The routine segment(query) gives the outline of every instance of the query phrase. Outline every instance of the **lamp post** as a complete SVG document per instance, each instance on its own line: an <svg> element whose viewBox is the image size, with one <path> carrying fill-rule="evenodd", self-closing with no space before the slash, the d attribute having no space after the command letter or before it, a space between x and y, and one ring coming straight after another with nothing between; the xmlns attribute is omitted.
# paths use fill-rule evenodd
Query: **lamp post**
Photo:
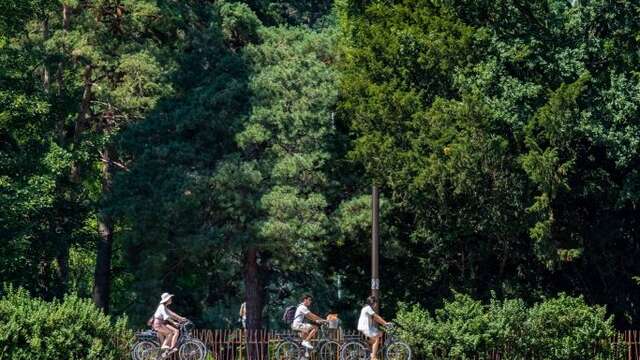
<svg viewBox="0 0 640 360"><path fill-rule="evenodd" d="M378 302L374 311L379 312L379 287L380 283L379 274L379 188L374 184L372 188L372 236L371 259L371 295L375 296L378 300Z"/></svg>

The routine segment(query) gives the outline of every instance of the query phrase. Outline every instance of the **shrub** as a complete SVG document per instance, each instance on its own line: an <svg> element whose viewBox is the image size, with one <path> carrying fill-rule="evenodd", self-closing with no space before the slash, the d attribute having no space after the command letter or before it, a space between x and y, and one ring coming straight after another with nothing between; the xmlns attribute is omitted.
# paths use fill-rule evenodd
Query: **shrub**
<svg viewBox="0 0 640 360"><path fill-rule="evenodd" d="M127 347L132 335L127 328L125 318L120 319L114 324L109 316L105 315L88 299L81 299L76 296L68 296L62 301L47 302L40 299L30 297L27 291L9 289L4 297L0 299L0 318L4 322L0 327L0 359L22 360L81 359L121 360L127 358Z"/></svg>
<svg viewBox="0 0 640 360"><path fill-rule="evenodd" d="M418 358L427 359L451 358L456 359L472 358L496 351L502 353L502 358L517 358L571 360L606 357L610 355L611 349L604 345L614 334L611 318L607 318L604 307L586 305L582 297L577 298L564 295L527 307L523 301L518 299L501 301L493 299L487 306L466 295L455 294L453 300L445 302L442 309L436 310L434 317L427 311L416 305L411 306L401 305L396 320L401 327L398 335L412 347Z"/></svg>
<svg viewBox="0 0 640 360"><path fill-rule="evenodd" d="M607 319L604 307L591 307L586 304L582 297L576 298L563 295L554 299L550 299L536 305L529 311L528 328L530 332L536 334L532 339L532 347L539 355L548 354L556 359L584 359L593 358L593 351L600 341L605 341L611 338L613 334L612 319Z"/></svg>

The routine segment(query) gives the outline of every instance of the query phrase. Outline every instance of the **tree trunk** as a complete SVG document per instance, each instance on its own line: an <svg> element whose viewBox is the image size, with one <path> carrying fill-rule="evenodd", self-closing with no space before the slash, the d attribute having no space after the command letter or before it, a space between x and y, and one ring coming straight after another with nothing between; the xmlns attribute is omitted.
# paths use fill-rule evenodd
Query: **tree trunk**
<svg viewBox="0 0 640 360"><path fill-rule="evenodd" d="M76 137L81 135L81 134L85 129L88 115L90 111L90 107L92 98L92 84L93 86L92 78L93 68L90 64L85 66L83 74L83 82L84 84L82 97L81 102L77 116L75 126L75 133Z"/></svg>
<svg viewBox="0 0 640 360"><path fill-rule="evenodd" d="M67 36L70 26L71 8L68 4L63 4L62 14L63 18L63 27L64 41L62 45L62 53L66 55L67 53L67 45L66 47ZM58 68L56 73L56 77L58 85L58 95L63 95L65 87L64 84L64 70L65 62L63 58L58 64Z"/></svg>
<svg viewBox="0 0 640 360"><path fill-rule="evenodd" d="M63 28L65 31L65 32L69 29L70 25L71 11L72 10L70 6L67 4L63 3Z"/></svg>
<svg viewBox="0 0 640 360"><path fill-rule="evenodd" d="M57 296L62 299L68 290L69 286L69 246L65 241L64 247L61 251L56 257L57 266L57 275L60 283Z"/></svg>
<svg viewBox="0 0 640 360"><path fill-rule="evenodd" d="M245 291L246 313L246 328L249 333L245 338L246 342L247 360L259 359L259 355L262 350L257 344L252 341L253 336L250 332L262 328L262 310L263 304L262 291L258 263L258 250L254 247L249 247L245 254L244 275Z"/></svg>
<svg viewBox="0 0 640 360"><path fill-rule="evenodd" d="M110 288L111 282L111 264L113 231L113 224L111 216L103 210L101 210L98 217L98 224L100 239L98 243L96 265L94 277L93 299L94 303L106 313L109 311ZM106 194L110 193L112 185L112 169L110 163L110 150L106 148L102 154L103 167L102 176L102 193Z"/></svg>
<svg viewBox="0 0 640 360"><path fill-rule="evenodd" d="M69 31L71 10L69 6L63 3L62 13L63 21L63 41L61 45L60 52L63 55L57 63L57 69L55 72L55 83L57 84L56 99L57 103L61 105L65 102L64 98L65 94L64 73L65 64L66 64L65 58L68 54L68 50L66 45L67 37ZM63 115L56 125L56 131L58 134L58 141L60 146L64 146L66 138L65 123L66 119ZM45 89L50 93L51 81L49 71L45 60L46 82ZM46 32L49 33L48 22Z"/></svg>
<svg viewBox="0 0 640 360"><path fill-rule="evenodd" d="M45 91L45 93L49 94L50 88L50 77L48 65L47 61L46 60L44 61L42 77L43 87ZM49 39L50 35L48 18L45 18L42 23L43 38L46 42Z"/></svg>
<svg viewBox="0 0 640 360"><path fill-rule="evenodd" d="M257 261L258 257L258 250L254 247L250 247L245 253L244 276L245 288L246 314L247 318L246 321L247 329L262 329L262 309L263 305L262 292L258 270L258 265Z"/></svg>

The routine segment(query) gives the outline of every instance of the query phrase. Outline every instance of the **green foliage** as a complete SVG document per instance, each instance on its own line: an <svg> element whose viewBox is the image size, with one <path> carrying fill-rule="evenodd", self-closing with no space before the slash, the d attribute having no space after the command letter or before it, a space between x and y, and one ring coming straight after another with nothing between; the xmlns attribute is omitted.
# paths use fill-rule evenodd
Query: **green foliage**
<svg viewBox="0 0 640 360"><path fill-rule="evenodd" d="M313 25L331 10L332 0L315 0L311 1L307 0L244 0L260 17L264 23L271 26L284 24L295 25Z"/></svg>
<svg viewBox="0 0 640 360"><path fill-rule="evenodd" d="M71 295L59 300L48 302L32 297L23 289L14 290L9 288L0 300L0 316L3 320L3 325L0 331L0 359L22 360L31 359L106 359L119 360L128 357L128 344L132 337L131 331L127 329L127 318L120 318L114 323L110 317L105 315L88 300Z"/></svg>
<svg viewBox="0 0 640 360"><path fill-rule="evenodd" d="M555 299L550 299L538 304L530 310L528 323L530 332L541 335L531 338L531 348L541 356L545 354L550 354L559 359L574 359L587 358L593 356L593 348L598 345L598 341L606 341L612 337L612 319L606 319L606 310L602 307L588 307L582 298L572 298L565 295Z"/></svg>
<svg viewBox="0 0 640 360"><path fill-rule="evenodd" d="M246 4L236 3L223 3L219 7L219 12L222 19L221 25L221 29L225 41L231 49L238 49L250 43L258 42L259 39L258 30L262 24L253 11Z"/></svg>
<svg viewBox="0 0 640 360"><path fill-rule="evenodd" d="M640 22L628 13L638 13L638 5L632 2L579 1L503 2L452 0L448 1L339 1L338 6L342 33L340 118L344 119L352 137L350 158L363 164L367 178L378 181L395 214L388 226L396 228L397 240L413 258L409 265L395 254L383 253L396 272L394 278L411 279L410 285L397 280L390 284L393 300L401 300L415 288L425 289L424 305L435 308L451 288L488 299L492 289L502 296L522 297L532 301L562 291L584 293L590 303L608 303L621 323L638 316L634 303L638 290L634 283L637 249L635 245L637 172L631 164L638 161L633 138L637 138L636 97L638 56L632 49L637 46ZM617 291L622 288L631 296L621 297ZM611 263L624 264L611 271Z"/></svg>
<svg viewBox="0 0 640 360"><path fill-rule="evenodd" d="M328 65L333 59L334 34L329 30L278 27L261 29L261 43L248 45L242 52L252 74L248 84L251 94L247 116L237 118L238 131L234 135L239 150L229 154L218 163L210 185L212 199L211 208L212 220L227 241L224 245L232 251L242 253L251 247L258 249L260 258L260 271L268 291L273 291L278 295L273 304L277 310L286 298L295 297L312 285L317 293L326 291L327 281L320 272L315 272L313 277L306 276L308 269L319 266L319 255L328 244L331 230L327 197L330 187L327 171L332 155L331 148L335 131L331 112L337 98L335 69Z"/></svg>
<svg viewBox="0 0 640 360"><path fill-rule="evenodd" d="M139 310L134 322L144 321L145 311L165 288L184 289L177 308L210 325L233 326L242 295L243 256L250 246L260 250L260 268L267 294L272 291L283 295L305 279L307 267L314 262L329 237L328 180L325 172L333 155L330 151L334 131L331 113L337 97L335 70L328 65L333 61L335 32L302 28L265 28L246 5L235 2L221 2L213 6L208 30L203 32L196 28L184 33L184 47L204 49L187 55L175 53L177 68L173 82L174 96L165 98L146 119L128 127L117 136L118 152L129 163L128 170L115 176L109 207L121 224L125 250L118 260L132 276L123 277L121 286L126 289L117 303ZM326 287L326 281L316 273L314 282Z"/></svg>
<svg viewBox="0 0 640 360"><path fill-rule="evenodd" d="M614 334L612 319L607 317L604 307L587 305L582 297L572 297L562 294L555 298L546 299L528 308L521 299L499 301L494 298L488 306L466 295L455 294L453 299L445 302L443 308L436 310L433 316L427 311L416 305L412 307L403 304L396 320L402 327L399 335L413 347L419 357L427 359L444 357L460 359L471 358L478 355L498 351L509 358L580 359L606 357L614 350L607 345Z"/></svg>
<svg viewBox="0 0 640 360"><path fill-rule="evenodd" d="M0 279L22 285L36 297L61 299L68 291L87 297L93 286L96 246L105 217L113 219L113 229L112 312L130 312L134 324L142 324L161 291L179 292L175 309L209 326L234 326L245 289L247 265L256 265L259 279L253 293L265 297L264 315L273 318L302 291L315 292L319 313L332 305L348 320L368 291L371 184L382 188L382 280L384 312L391 312L398 300L418 297L425 308L444 307L434 318L452 326L433 333L461 338L451 351L457 355L498 343L522 350L531 344L520 340L534 314L523 305L558 293L583 294L588 303L606 303L619 324L634 325L639 317L637 230L640 199L639 144L640 74L638 3L626 0L617 1L349 0L330 1L288 0L212 1L100 0L88 2L73 1L9 0L0 3ZM453 288L481 299L522 297L523 301L494 301L488 307L469 299L441 304ZM546 352L577 351L582 345L557 333L559 343L535 345ZM258 251L256 262L247 264L248 249Z"/></svg>
<svg viewBox="0 0 640 360"><path fill-rule="evenodd" d="M116 259L117 263L126 269L125 274L120 280L116 308L134 309L133 322L142 324L148 316L148 309L157 303L157 296L168 289L185 290L176 310L199 319L210 310L201 300L210 296L223 305L234 291L237 271L234 254L220 252L224 231L211 221L211 208L215 194L208 189L215 164L234 147L233 132L237 118L243 115L247 105L246 66L241 58L226 46L221 27L224 20L213 6L193 19L194 24L205 23L208 27L204 32L196 25L185 29L178 48L170 54L177 67L172 82L175 94L158 102L151 114L121 132L114 138L118 152L128 165L128 171L119 172L114 178L113 191L107 206L122 228L119 238L124 248ZM182 53L186 49L202 49L202 51ZM229 288L219 287L219 283L228 283ZM227 196L237 195L229 188Z"/></svg>
<svg viewBox="0 0 640 360"><path fill-rule="evenodd" d="M0 101L2 108L0 118L0 204L1 210L0 231L3 237L0 252L2 260L20 265L3 266L0 272L5 280L22 284L35 294L46 298L61 297L74 285L85 289L91 286L89 282L72 284L70 264L70 249L93 250L98 236L96 222L98 210L102 208L101 200L108 197L109 187L102 188L102 168L110 169L118 156L105 156L111 148L111 138L134 121L139 120L157 105L159 98L170 95L173 87L167 82L174 63L166 55L166 49L174 45L169 42L162 44L156 36L157 15L164 11L166 19L172 11L151 1L129 2L125 7L106 1L97 1L88 6L73 2L30 2L4 2L0 32L6 41L0 41ZM177 27L166 22L164 31L171 34Z"/></svg>

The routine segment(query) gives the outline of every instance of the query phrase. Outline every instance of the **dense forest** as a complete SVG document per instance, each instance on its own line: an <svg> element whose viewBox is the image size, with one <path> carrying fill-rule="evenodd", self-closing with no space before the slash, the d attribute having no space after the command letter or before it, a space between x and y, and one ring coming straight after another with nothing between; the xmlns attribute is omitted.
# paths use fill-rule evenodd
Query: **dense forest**
<svg viewBox="0 0 640 360"><path fill-rule="evenodd" d="M3 0L0 4L0 282L28 290L32 295L49 301L71 293L90 299L108 314L128 314L133 326L143 326L164 290L176 293L176 309L206 328L238 327L238 308L246 300L249 328L277 327L283 309L305 292L314 293L319 314L333 309L350 321L368 293L372 184L381 188L381 278L382 312L393 316L399 303L416 303L433 310L459 292L480 300L518 298L529 304L560 293L583 296L587 303L605 305L619 328L637 328L640 321L640 171L640 4L634 1L582 0L279 0Z"/></svg>

